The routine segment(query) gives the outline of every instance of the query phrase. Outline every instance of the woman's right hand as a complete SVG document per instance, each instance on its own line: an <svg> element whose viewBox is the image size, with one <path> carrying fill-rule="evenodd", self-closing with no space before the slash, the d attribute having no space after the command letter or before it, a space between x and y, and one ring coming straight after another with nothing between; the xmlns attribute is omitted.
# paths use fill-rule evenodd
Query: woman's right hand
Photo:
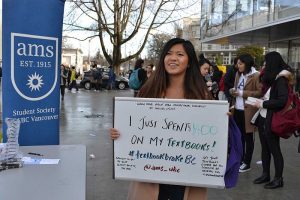
<svg viewBox="0 0 300 200"><path fill-rule="evenodd" d="M120 135L119 131L117 129L113 128L112 127L109 131L111 136L111 139L114 140L118 139Z"/></svg>
<svg viewBox="0 0 300 200"><path fill-rule="evenodd" d="M238 96L238 92L235 88L231 88L230 90L229 88L229 92L233 97L237 97Z"/></svg>

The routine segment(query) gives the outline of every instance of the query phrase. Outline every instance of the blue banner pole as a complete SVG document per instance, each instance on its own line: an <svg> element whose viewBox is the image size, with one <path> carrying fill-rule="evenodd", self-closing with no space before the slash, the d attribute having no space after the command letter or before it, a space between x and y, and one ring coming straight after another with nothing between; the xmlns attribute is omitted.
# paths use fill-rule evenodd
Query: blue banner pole
<svg viewBox="0 0 300 200"><path fill-rule="evenodd" d="M59 89L61 53L62 29L64 6L65 0L3 0L3 22L2 28L3 34L2 38L3 64L2 93L3 118L2 122L7 118L17 118L21 120L21 125L19 135L19 143L24 146L33 145L55 145L59 144ZM3 138L5 143L6 139L5 135L7 127L5 123L3 123Z"/></svg>

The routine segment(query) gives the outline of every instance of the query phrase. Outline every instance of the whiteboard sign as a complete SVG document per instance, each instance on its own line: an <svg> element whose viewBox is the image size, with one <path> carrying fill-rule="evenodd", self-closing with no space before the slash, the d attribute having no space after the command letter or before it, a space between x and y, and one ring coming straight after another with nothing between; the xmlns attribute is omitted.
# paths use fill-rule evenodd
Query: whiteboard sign
<svg viewBox="0 0 300 200"><path fill-rule="evenodd" d="M124 180L134 180L143 182L162 183L191 186L197 186L217 188L224 188L224 176L226 167L227 153L228 129L228 103L224 101L184 100L133 98L115 97L114 123L114 127L119 130L121 136L114 142L114 178Z"/></svg>

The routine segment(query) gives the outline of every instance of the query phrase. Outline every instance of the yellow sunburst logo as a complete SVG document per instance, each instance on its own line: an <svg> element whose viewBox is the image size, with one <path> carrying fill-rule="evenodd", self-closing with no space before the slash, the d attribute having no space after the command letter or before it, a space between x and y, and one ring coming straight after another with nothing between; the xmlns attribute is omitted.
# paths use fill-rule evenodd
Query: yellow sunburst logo
<svg viewBox="0 0 300 200"><path fill-rule="evenodd" d="M44 84L42 78L44 76L41 76L35 72L35 73L30 76L28 76L29 80L28 78L28 83L25 85L28 85L32 92L34 89L35 91L37 90L39 91L43 84Z"/></svg>

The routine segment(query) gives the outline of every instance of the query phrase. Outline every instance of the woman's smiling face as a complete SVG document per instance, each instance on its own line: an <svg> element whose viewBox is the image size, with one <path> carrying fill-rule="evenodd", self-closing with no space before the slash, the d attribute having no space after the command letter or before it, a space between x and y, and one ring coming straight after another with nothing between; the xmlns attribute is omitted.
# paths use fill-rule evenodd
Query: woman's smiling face
<svg viewBox="0 0 300 200"><path fill-rule="evenodd" d="M182 44L177 44L173 46L172 46L166 55L164 59L164 64L166 72L170 75L178 75L185 74L186 70L188 66L189 60L188 56Z"/></svg>

